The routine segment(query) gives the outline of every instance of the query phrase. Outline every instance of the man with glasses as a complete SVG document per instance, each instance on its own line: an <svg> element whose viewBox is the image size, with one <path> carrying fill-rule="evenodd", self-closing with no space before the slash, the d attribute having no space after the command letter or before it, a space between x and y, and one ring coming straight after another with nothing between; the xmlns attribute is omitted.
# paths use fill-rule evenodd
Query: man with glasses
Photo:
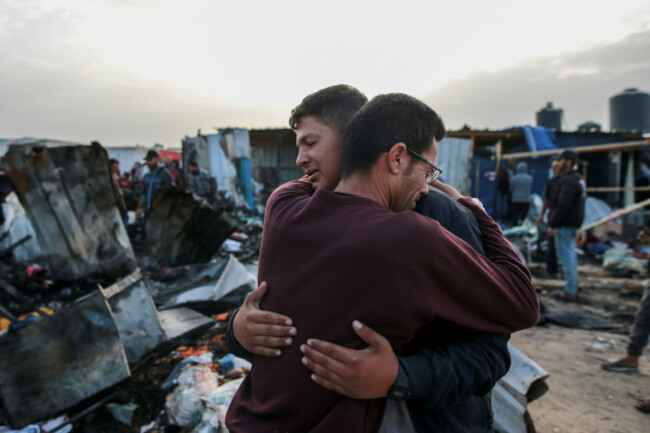
<svg viewBox="0 0 650 433"><path fill-rule="evenodd" d="M417 329L437 318L480 331L506 333L534 325L538 317L538 301L527 271L492 220L479 207L450 188L445 190L475 214L484 237L485 257L429 219L404 210L413 209L417 199L428 192L426 180L432 173L432 167L412 154L409 149L429 161L435 160L437 142L445 133L438 116L426 105L406 95L393 94L376 97L356 114L345 133L341 181L334 192L319 187L314 194L310 184L297 181L278 188L269 199L260 258L260 280L267 281L271 288L261 306L293 318L299 332L281 357L256 357L250 374L245 380L229 408L227 424L230 431L377 431L385 403L383 399L362 400L347 398L318 386L312 381L308 370L300 368L302 355L297 346L307 343L307 337L333 341L348 347L359 348L364 344L348 326L356 317L385 335L397 351L414 338ZM317 166L306 172L312 183L323 182ZM482 298L475 297L478 286L482 291Z"/></svg>
<svg viewBox="0 0 650 433"><path fill-rule="evenodd" d="M314 380L322 386L351 398L389 398L381 431L406 433L416 431L484 433L491 430L492 418L489 390L509 369L508 335L477 333L438 321L422 329L403 355L396 356L387 340L367 326L355 331L368 345L364 350L355 350L313 339L313 346L305 352L306 366L314 371ZM335 85L320 90L307 96L292 111L289 123L295 133L299 152L296 162L314 186L333 190L340 180L343 138L344 132L353 115L367 102L366 96L351 86ZM288 317L258 308L266 289L266 283L262 282L260 288L249 295L241 308L232 315L227 335L230 348L236 355L252 360L253 355L279 357L282 348L291 345L297 331ZM429 187L429 193L418 201L416 212L434 219L484 256L481 234L475 217L471 211L436 188ZM399 367L397 373L390 368L397 363ZM481 291L478 287L475 295L480 296ZM409 378L406 382L397 378Z"/></svg>
<svg viewBox="0 0 650 433"><path fill-rule="evenodd" d="M430 185L437 180L442 172L442 170L435 166L432 162L428 160L418 153L412 150L407 148L407 152L414 156L425 163L430 167L430 171L426 178L426 183Z"/></svg>

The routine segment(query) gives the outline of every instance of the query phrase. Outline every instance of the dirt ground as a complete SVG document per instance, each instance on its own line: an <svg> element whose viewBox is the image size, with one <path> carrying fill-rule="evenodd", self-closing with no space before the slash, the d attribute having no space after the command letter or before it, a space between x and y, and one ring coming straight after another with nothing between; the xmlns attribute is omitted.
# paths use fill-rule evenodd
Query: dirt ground
<svg viewBox="0 0 650 433"><path fill-rule="evenodd" d="M650 395L650 357L647 352L641 357L639 373L613 373L602 370L600 365L604 360L616 359L624 354L628 339L627 334L634 311L640 298L621 297L620 290L606 290L581 286L584 308L602 312L602 316L611 320L625 318L616 322L619 327L615 332L609 332L567 328L551 324L537 327L517 333L512 337L511 343L545 369L551 375L547 380L549 390L545 395L529 404L528 408L538 433L625 433L650 432L650 414L644 414L633 408L637 398ZM549 291L543 289L540 298L543 303L553 304ZM608 286L608 278L596 278L595 283Z"/></svg>

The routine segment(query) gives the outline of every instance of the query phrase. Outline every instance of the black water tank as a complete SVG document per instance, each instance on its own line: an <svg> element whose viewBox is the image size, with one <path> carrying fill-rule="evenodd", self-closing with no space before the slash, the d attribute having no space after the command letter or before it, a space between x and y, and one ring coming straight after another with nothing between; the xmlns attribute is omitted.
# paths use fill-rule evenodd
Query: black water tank
<svg viewBox="0 0 650 433"><path fill-rule="evenodd" d="M628 88L623 92L610 98L610 129L614 132L650 132L650 94L640 91L636 88Z"/></svg>
<svg viewBox="0 0 650 433"><path fill-rule="evenodd" d="M601 132L601 125L595 122L591 121L588 121L578 125L578 131L587 133L590 132Z"/></svg>
<svg viewBox="0 0 650 433"><path fill-rule="evenodd" d="M554 108L552 102L548 102L546 106L536 113L537 125L538 126L549 128L553 129L557 131L561 131L561 127L562 121L563 110Z"/></svg>

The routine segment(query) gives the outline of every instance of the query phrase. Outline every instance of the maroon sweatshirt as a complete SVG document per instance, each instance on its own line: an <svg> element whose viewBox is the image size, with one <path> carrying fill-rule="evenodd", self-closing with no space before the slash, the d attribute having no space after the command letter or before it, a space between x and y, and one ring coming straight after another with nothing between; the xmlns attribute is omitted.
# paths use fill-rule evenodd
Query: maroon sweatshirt
<svg viewBox="0 0 650 433"><path fill-rule="evenodd" d="M358 319L386 337L397 353L413 338L418 328L438 318L480 331L506 334L535 325L539 317L539 302L528 272L502 234L500 229L482 209L466 198L458 200L475 213L482 232L486 256L482 256L466 243L441 227L437 222L410 211L396 213L385 209L372 200L319 189L314 193L310 184L297 181L280 186L268 200L260 256L259 281L267 281L269 289L261 307L291 317L298 331L291 347L285 348L279 358L255 357L250 375L245 379L230 405L226 420L229 432L377 432L381 423L386 399L360 400L348 398L319 386L310 379L311 372L301 362L300 346L309 338L318 338L352 348L361 348L365 345L352 330L351 321Z"/></svg>

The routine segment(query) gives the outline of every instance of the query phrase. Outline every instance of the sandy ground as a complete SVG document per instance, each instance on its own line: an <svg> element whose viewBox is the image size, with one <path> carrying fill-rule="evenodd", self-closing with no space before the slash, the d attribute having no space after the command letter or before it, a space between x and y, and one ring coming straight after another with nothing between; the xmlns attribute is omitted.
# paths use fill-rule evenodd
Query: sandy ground
<svg viewBox="0 0 650 433"><path fill-rule="evenodd" d="M540 326L517 333L512 337L512 344L543 367L551 376L546 380L550 390L539 399L530 403L528 407L538 433L558 433L562 432L583 433L625 433L650 432L650 414L643 414L635 409L634 405L638 397L650 395L650 357L648 348L641 358L639 373L613 373L602 370L600 365L604 360L616 359L624 354L628 339L625 333L630 325L622 324L620 333L565 328L553 325ZM609 303L628 310L638 304L638 299L622 299L616 291L607 293L602 290L586 290L582 292L585 300L609 298ZM545 293L540 298L545 302L553 302Z"/></svg>

